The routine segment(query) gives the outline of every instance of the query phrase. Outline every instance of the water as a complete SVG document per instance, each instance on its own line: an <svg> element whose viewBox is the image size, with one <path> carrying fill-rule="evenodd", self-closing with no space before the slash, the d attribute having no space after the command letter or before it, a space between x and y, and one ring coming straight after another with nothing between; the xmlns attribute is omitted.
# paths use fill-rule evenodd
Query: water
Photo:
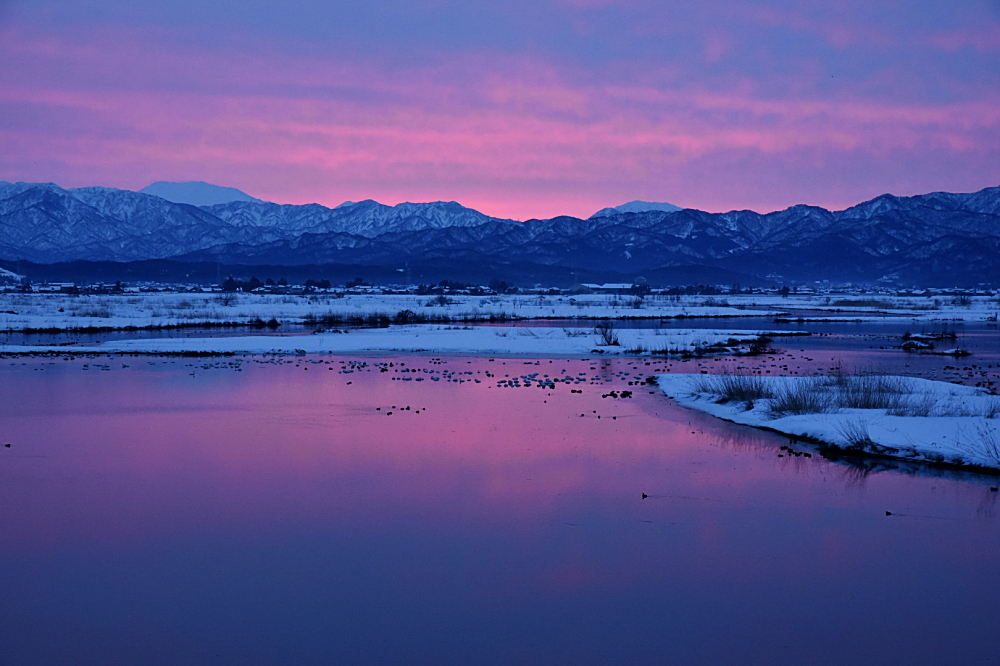
<svg viewBox="0 0 1000 666"><path fill-rule="evenodd" d="M251 664L380 663L699 664L990 663L995 662L1000 540L994 477L923 471L870 473L818 457L779 457L785 438L726 424L683 409L637 382L652 372L713 369L725 364L761 364L762 371L812 372L828 360L797 347L785 356L721 361L541 360L411 357L186 360L136 357L66 361L6 359L0 367L0 437L12 447L0 451L0 664ZM543 377L587 379L539 389ZM940 362L891 352L898 363ZM601 398L612 389L634 391L628 399ZM972 370L955 367L955 380L973 381ZM535 375L515 389L497 383ZM930 365L915 372L946 372Z"/></svg>

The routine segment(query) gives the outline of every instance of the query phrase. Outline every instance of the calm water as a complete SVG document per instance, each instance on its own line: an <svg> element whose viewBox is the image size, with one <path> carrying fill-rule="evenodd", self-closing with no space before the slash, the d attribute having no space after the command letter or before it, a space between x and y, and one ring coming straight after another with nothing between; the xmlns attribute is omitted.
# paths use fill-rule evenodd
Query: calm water
<svg viewBox="0 0 1000 666"><path fill-rule="evenodd" d="M632 382L654 371L714 369L728 363L757 364L776 372L812 372L830 359L796 344L791 354L758 360L682 362L487 359L418 357L186 360L131 358L66 361L1 361L0 384L0 468L0 664L767 664L990 664L1000 660L995 632L1000 614L1000 523L993 477L888 471L870 474L817 457L777 457L787 439L703 418ZM916 373L976 373L967 363L947 371L949 361L871 349L852 358L862 365L883 354ZM587 379L549 388L504 386L532 374ZM634 391L629 399L601 398L612 389Z"/></svg>

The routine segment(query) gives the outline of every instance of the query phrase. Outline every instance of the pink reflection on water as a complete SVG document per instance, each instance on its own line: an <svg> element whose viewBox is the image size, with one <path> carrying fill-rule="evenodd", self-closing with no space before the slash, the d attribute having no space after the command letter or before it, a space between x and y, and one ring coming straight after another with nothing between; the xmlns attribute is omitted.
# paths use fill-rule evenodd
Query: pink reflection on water
<svg viewBox="0 0 1000 666"><path fill-rule="evenodd" d="M367 359L368 366L348 375L308 357L281 364L243 360L240 372L160 360L121 365L41 362L0 367L0 416L12 448L0 448L0 590L0 645L28 656L20 664L68 661L100 663L170 662L181 645L191 662L251 663L265 654L288 656L288 662L483 663L520 663L524 651L549 664L573 651L568 663L607 663L626 650L645 663L774 663L944 662L956 652L951 636L966 630L959 661L975 664L992 651L990 606L1000 585L994 557L1000 542L993 508L997 494L968 479L862 473L818 458L776 458L784 438L733 426L686 410L634 383L635 373L663 370L631 361L501 361L404 357ZM612 379L551 389L497 387L497 378L539 372L558 377L563 369ZM923 643L886 643L881 625L939 628ZM438 381L400 369L452 371ZM601 398L612 388L634 390L631 399ZM393 362L389 373L369 372L375 362ZM455 646L479 645L481 652L453 652ZM698 363L673 363L673 370L699 368Z"/></svg>
<svg viewBox="0 0 1000 666"><path fill-rule="evenodd" d="M159 374L140 375L147 383L127 381L121 401L102 395L103 414L81 414L89 405L67 400L62 410L51 404L10 422L19 450L45 451L45 469L62 468L69 481L50 488L48 505L63 495L66 510L94 516L87 502L114 512L164 512L164 518L210 506L215 517L266 524L272 514L268 495L281 515L292 502L301 510L298 520L326 523L332 516L314 505L317 493L345 520L384 511L387 503L467 514L470 506L497 516L543 514L559 494L621 483L600 472L601 465L627 457L659 455L663 439L661 432L625 427L630 405L617 405L622 421L599 422L568 412L565 396L553 395L551 405L537 401L538 389L498 389L486 384L461 387L435 383L389 382L386 377L352 375L351 387L336 373L304 373L293 382L270 382L265 390L246 373L221 386L178 385ZM130 396L157 391L165 403L141 405ZM79 522L75 519L50 531L53 536ZM530 418L506 420L503 413L521 413ZM44 529L45 521L24 526L31 531ZM271 372L290 376L296 370L282 367ZM87 533L101 532L99 524L85 529ZM412 410L391 409L406 402ZM607 404L587 403L605 411ZM593 446L598 434L604 446ZM461 391L462 402L452 400Z"/></svg>
<svg viewBox="0 0 1000 666"><path fill-rule="evenodd" d="M201 535L226 534L237 537L346 530L375 534L414 529L443 538L492 531L520 541L524 548L552 548L549 564L514 577L555 591L676 578L675 565L691 577L740 580L747 575L807 577L818 560L829 570L845 574L858 565L857 530L865 531L866 550L888 558L901 547L886 535L919 534L927 520L884 522L881 512L889 508L921 515L944 514L936 530L955 536L962 533L968 499L984 489L938 479L948 498L921 496L929 480L882 474L855 488L840 467L819 459L778 460L773 453L783 439L725 425L678 408L661 395L636 386L631 400L601 398L610 388L626 388L624 377L601 385L559 385L554 389L497 387L504 374L586 372L588 377L622 371L647 372L662 367L564 360L530 366L521 361L450 360L442 365L404 356L388 374L369 367L342 375L339 363L243 364L243 371L190 369L183 363L83 371L81 362L5 371L7 384L20 387L3 406L7 435L14 444L1 471L9 509L2 521L7 549L25 554L58 546L124 552L184 542ZM620 543L622 533L642 542L647 532L664 539L664 529L685 541L670 566ZM953 564L978 560L977 551L939 538L926 546ZM398 373L401 368L475 373L434 381L426 374ZM733 547L748 543L732 569ZM684 371L699 364L672 363Z"/></svg>

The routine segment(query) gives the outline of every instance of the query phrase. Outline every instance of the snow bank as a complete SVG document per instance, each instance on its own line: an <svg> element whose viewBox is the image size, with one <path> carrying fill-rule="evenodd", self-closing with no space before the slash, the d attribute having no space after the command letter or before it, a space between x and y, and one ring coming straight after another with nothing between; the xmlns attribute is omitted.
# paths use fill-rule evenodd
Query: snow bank
<svg viewBox="0 0 1000 666"><path fill-rule="evenodd" d="M541 327L488 326L447 326L420 324L313 334L120 340L91 345L55 346L0 346L0 353L273 353L425 352L445 353L569 355L640 353L654 351L682 354L708 349L717 353L736 352L740 345L755 342L759 337L759 332L697 329L624 329L616 331L621 345L600 345L597 336L588 329L568 329Z"/></svg>
<svg viewBox="0 0 1000 666"><path fill-rule="evenodd" d="M931 380L906 377L885 377L885 382L902 392L867 396L871 402L887 401L887 408L847 408L838 406L837 378L797 377L755 377L743 387L746 393L771 396L720 401L719 375L666 374L657 376L657 383L664 392L681 404L736 423L769 429L792 436L812 439L834 449L850 453L887 456L906 460L1000 469L1000 399L982 389ZM781 408L793 404L809 406L824 410L817 413L789 413Z"/></svg>

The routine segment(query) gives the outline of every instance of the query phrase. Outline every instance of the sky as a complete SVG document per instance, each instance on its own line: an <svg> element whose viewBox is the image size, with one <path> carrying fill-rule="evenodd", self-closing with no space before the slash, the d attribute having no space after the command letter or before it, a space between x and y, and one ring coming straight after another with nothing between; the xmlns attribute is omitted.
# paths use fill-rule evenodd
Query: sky
<svg viewBox="0 0 1000 666"><path fill-rule="evenodd" d="M155 181L207 181L281 203L456 201L498 217L525 219L565 214L586 217L599 209L637 199L719 212L738 208L766 212L804 203L840 209L887 192L903 196L936 191L969 192L1000 184L1000 0L659 1L645 0L386 0L370 3L329 0L161 0L155 3L112 0L0 0L0 180L139 189Z"/></svg>

